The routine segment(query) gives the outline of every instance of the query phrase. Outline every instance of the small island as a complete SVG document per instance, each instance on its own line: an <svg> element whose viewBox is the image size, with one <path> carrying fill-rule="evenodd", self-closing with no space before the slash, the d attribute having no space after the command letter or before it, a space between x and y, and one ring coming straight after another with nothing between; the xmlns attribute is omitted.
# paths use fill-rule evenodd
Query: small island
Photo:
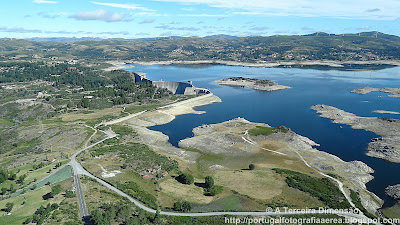
<svg viewBox="0 0 400 225"><path fill-rule="evenodd" d="M291 87L278 84L272 81L268 80L256 79L252 78L236 77L231 77L224 79L215 81L217 84L229 86L240 87L245 87L256 90L267 91L272 91L291 88Z"/></svg>

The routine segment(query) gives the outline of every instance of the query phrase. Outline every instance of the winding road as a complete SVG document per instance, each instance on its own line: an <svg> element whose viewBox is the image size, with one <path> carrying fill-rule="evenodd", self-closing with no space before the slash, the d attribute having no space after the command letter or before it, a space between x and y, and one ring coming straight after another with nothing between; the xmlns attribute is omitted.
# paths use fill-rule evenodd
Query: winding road
<svg viewBox="0 0 400 225"><path fill-rule="evenodd" d="M87 222L88 216L83 194L80 185L79 175L84 175L96 180L99 183L121 196L126 198L141 209L151 213L156 213L156 210L148 207L125 193L101 179L93 175L83 168L81 164L76 161L76 156L82 152L93 147L106 140L117 136L111 129L106 131L100 131L107 135L107 137L95 143L80 150L73 155L70 162L68 163L73 169L75 183L77 191L80 210L84 221ZM274 212L270 210L254 212L215 212L193 213L176 212L160 211L160 215L177 216L202 217L203 216L219 216L223 215L240 216L273 216L296 215L303 215L310 214L310 212L287 211L279 212ZM310 166L298 152L296 152L298 155L307 166L315 170L322 175L334 180L338 183L340 189L350 204L354 207L354 205L343 189L343 184L339 181L317 170ZM362 214L358 214L342 212L337 213L330 213L333 214L348 217L365 221L368 221L368 217ZM145 112L146 111L134 114L118 119L102 124L116 124L139 115ZM263 149L265 149L257 145L249 138L242 137L245 142L254 145ZM314 214L328 214L325 212L321 212L317 210ZM372 224L381 225L380 223L374 222ZM280 154L285 154L283 153L273 151L275 153ZM271 151L273 150L266 149L265 150Z"/></svg>

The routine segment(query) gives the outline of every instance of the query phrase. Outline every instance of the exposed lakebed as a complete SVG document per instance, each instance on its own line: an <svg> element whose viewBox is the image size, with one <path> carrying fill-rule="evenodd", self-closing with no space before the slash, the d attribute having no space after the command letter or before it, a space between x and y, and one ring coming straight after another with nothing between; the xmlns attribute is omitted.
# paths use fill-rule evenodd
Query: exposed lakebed
<svg viewBox="0 0 400 225"><path fill-rule="evenodd" d="M345 161L358 160L363 161L375 170L375 179L367 184L368 189L386 201L386 206L393 205L393 200L385 195L385 188L390 185L400 184L400 178L396 174L400 169L400 164L391 163L365 155L369 141L379 135L363 130L356 130L347 125L334 124L328 119L322 118L314 111L310 107L317 104L327 104L355 114L359 116L390 117L400 119L400 115L388 115L373 113L376 109L392 111L400 111L400 99L387 97L384 93L375 92L365 95L350 93L351 90L365 86L382 87L400 87L400 78L396 76L400 71L400 67L374 71L326 71L303 69L271 68L253 68L234 66L203 65L183 66L136 65L126 70L146 73L151 80L186 81L191 80L195 86L210 89L213 93L221 98L222 102L200 107L196 109L208 112L200 115L185 115L179 116L170 123L153 127L149 129L160 131L168 135L172 144L176 146L180 140L193 136L192 129L203 124L220 123L238 117L243 117L250 121L265 123L275 126L283 125L289 127L297 133L307 137L321 145L318 149L336 155ZM237 87L220 86L213 81L234 76L240 76L261 79L268 79L283 85L291 86L291 89L268 92L257 91L245 88Z"/></svg>

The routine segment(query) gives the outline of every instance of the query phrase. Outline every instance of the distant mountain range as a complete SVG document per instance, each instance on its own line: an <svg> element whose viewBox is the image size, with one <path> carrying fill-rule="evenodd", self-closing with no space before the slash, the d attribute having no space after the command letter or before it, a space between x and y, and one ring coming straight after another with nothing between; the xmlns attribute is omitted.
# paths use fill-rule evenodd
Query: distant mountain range
<svg viewBox="0 0 400 225"><path fill-rule="evenodd" d="M24 39L29 41L50 42L72 42L90 40L94 41L109 40L131 41L135 40L142 41L151 41L163 39L182 39L188 37L176 36L170 36L166 37L142 38L135 39L113 38L84 37L79 38L73 37L36 37ZM387 34L375 31L371 31L367 32L354 33L336 34L331 34L323 32L317 32L298 36L317 36L321 37L330 36L352 36L371 37L380 38L400 42L400 38L399 36ZM207 36L203 37L207 39L222 40L232 40L241 38L245 38L247 37L234 36L221 34L219 35L215 35ZM288 36L286 35L276 35L279 36Z"/></svg>
<svg viewBox="0 0 400 225"><path fill-rule="evenodd" d="M52 57L73 58L96 60L165 61L197 61L202 60L259 63L289 61L305 61L326 60L345 61L400 60L400 37L378 32L364 32L353 34L330 34L320 32L306 35L286 35L241 37L225 35L216 35L204 37L181 37L177 36L167 37L131 39L70 38L37 38L28 40L0 38L0 58L11 59L24 57L28 59L41 57L46 58Z"/></svg>

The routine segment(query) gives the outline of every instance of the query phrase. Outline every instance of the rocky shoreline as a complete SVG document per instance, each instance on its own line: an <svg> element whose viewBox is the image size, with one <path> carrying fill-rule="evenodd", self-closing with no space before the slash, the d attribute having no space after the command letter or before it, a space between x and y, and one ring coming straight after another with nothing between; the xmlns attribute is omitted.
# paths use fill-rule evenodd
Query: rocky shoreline
<svg viewBox="0 0 400 225"><path fill-rule="evenodd" d="M400 184L396 184L398 185L389 186L385 189L385 193L389 196L393 198L395 200L400 202Z"/></svg>
<svg viewBox="0 0 400 225"><path fill-rule="evenodd" d="M364 87L352 90L351 93L355 93L364 95L375 91L380 92L386 93L390 94L387 96L391 97L400 98L400 88L376 88L370 87L366 86L368 87Z"/></svg>
<svg viewBox="0 0 400 225"><path fill-rule="evenodd" d="M229 86L240 87L245 87L256 90L267 91L272 91L286 89L292 88L291 87L278 84L269 80L265 80L249 78L237 77L232 77L224 79L215 81L217 84Z"/></svg>
<svg viewBox="0 0 400 225"><path fill-rule="evenodd" d="M373 112L381 114L392 114L396 115L400 114L400 112L393 111L381 110L374 110Z"/></svg>
<svg viewBox="0 0 400 225"><path fill-rule="evenodd" d="M373 138L368 145L368 150L367 155L372 157L381 158L388 161L396 163L400 163L400 147L398 143L400 143L400 120L387 118L367 117L360 117L356 115L331 106L325 105L315 105L310 108L321 114L320 116L326 118L333 120L333 123L345 124L349 125L354 129L363 129L372 132L382 137Z"/></svg>
<svg viewBox="0 0 400 225"><path fill-rule="evenodd" d="M217 60L207 60L185 61L178 61L174 60L164 61L146 61L148 62L141 61L129 60L125 60L122 62L117 62L113 61L113 64L129 64L152 65L167 65L180 64L184 65L197 64L217 64L231 66L257 67L265 67L269 68L283 66L291 67L292 66L328 66L334 68L340 68L350 64L353 65L385 65L400 66L400 61L394 60L387 60L365 61L346 61L324 60L302 61L284 61L268 62L264 61L252 63L244 62L231 61Z"/></svg>
<svg viewBox="0 0 400 225"><path fill-rule="evenodd" d="M360 161L356 161L346 162L334 155L313 148L319 145L313 141L292 131L284 132L279 132L268 135L251 136L251 140L257 145L246 144L242 138L246 130L252 129L258 126L269 127L269 125L260 123L255 123L248 121L243 118L238 118L217 124L203 125L193 129L194 137L188 138L180 141L178 145L182 148L193 148L198 149L206 154L213 154L240 157L242 158L252 154L256 154L261 149L254 146L264 146L284 154L286 155L279 156L275 153L269 153L288 161L295 161L301 164L305 165L299 158L298 152L311 167L326 174L336 174L342 177L342 181L348 189L344 191L349 192L348 188L359 192L363 206L371 212L375 212L384 202L374 194L368 191L365 184L374 179L371 174L375 171L364 163Z"/></svg>

